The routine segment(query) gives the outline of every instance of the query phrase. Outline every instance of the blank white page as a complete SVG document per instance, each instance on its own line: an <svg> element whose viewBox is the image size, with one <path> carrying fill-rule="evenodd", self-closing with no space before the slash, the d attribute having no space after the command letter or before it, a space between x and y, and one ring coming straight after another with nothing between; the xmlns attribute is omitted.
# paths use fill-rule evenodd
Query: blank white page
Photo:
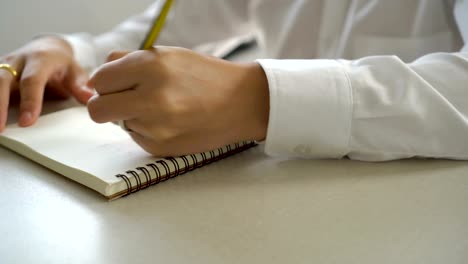
<svg viewBox="0 0 468 264"><path fill-rule="evenodd" d="M98 124L91 120L85 107L77 107L42 116L33 127L21 128L16 125L10 125L0 137L1 144L35 161L93 189L107 196L119 191L126 189L126 184L114 175L116 175L157 160L138 146L125 131L112 123ZM115 186L110 185L114 183L119 183Z"/></svg>

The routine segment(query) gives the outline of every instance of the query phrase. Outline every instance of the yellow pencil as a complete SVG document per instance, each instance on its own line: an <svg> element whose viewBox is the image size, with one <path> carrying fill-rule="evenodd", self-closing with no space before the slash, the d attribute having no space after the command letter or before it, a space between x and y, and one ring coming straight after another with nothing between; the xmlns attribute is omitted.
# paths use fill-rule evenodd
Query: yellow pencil
<svg viewBox="0 0 468 264"><path fill-rule="evenodd" d="M152 24L152 26L148 32L143 42L140 47L141 50L146 50L151 48L156 41L164 25L167 16L169 12L174 0L166 0L162 9L159 15L154 20Z"/></svg>

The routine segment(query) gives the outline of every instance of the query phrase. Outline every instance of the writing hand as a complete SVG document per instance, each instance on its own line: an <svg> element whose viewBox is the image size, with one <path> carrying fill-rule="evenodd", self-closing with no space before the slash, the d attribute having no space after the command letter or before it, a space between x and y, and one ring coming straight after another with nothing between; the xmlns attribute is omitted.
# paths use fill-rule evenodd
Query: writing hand
<svg viewBox="0 0 468 264"><path fill-rule="evenodd" d="M126 126L131 130L130 135L144 150L157 156L175 156L211 150L228 144L246 140L261 140L265 138L269 111L269 93L266 77L261 67L257 63L243 64L234 63L198 54L189 50L170 47L158 47L154 49L129 53L115 53L110 55L111 61L101 66L89 81L88 86L94 88L98 93L88 101L88 108L91 118L98 123L126 120Z"/></svg>

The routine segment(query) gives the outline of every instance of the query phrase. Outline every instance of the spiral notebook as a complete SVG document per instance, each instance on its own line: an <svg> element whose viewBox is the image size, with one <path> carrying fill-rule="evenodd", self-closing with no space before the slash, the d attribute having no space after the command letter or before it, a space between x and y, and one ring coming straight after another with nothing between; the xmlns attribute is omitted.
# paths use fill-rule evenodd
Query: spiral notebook
<svg viewBox="0 0 468 264"><path fill-rule="evenodd" d="M111 200L133 193L231 155L247 149L256 144L252 142L243 142L223 147L212 151L173 158L155 158L144 151L119 127L111 123L103 124L94 123L89 117L85 107L75 107L42 116L34 126L27 128L20 128L15 125L8 126L4 133L0 135L0 144L62 175L86 186L100 193Z"/></svg>

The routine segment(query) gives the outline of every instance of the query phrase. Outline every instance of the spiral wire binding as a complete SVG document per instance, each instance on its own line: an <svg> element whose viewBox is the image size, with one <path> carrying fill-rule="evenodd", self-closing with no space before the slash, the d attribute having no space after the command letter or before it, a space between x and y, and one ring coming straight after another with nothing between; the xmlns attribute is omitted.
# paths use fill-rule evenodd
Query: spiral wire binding
<svg viewBox="0 0 468 264"><path fill-rule="evenodd" d="M138 167L133 170L126 171L125 174L118 174L114 176L122 179L126 182L127 190L122 196L126 196L133 193L180 175L224 158L231 155L241 152L257 145L255 142L243 142L241 147L240 143L236 143L234 149L229 145L225 146L226 150L225 152L223 148L217 148L218 155L216 155L214 150L208 152L209 154L209 159L205 152L199 153L202 159L200 162L195 154L178 157L183 160L184 166L183 170L181 170L179 162L173 157L168 157L162 160L158 160L153 163L146 164L145 167ZM154 171L156 177L152 179L150 170ZM135 178L135 186L132 186L131 177ZM162 173L158 164L160 164L164 170L164 173ZM174 171L171 173L170 165L173 165ZM190 163L188 157L192 158L192 166ZM140 174L145 177L145 178L143 183Z"/></svg>

